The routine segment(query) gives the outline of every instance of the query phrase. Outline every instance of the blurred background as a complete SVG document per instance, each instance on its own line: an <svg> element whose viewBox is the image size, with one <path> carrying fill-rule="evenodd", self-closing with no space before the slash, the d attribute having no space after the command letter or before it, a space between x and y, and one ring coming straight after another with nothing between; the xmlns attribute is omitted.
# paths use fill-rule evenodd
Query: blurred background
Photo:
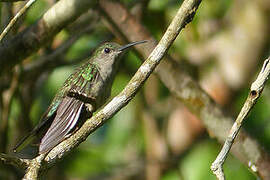
<svg viewBox="0 0 270 180"><path fill-rule="evenodd" d="M178 100L172 95L154 73L132 101L103 126L89 136L87 140L54 167L50 169L45 179L54 179L81 180L86 179L97 180L102 179L129 180L133 179L162 180L205 180L216 179L210 170L210 166L216 157L222 146L208 134L200 120L195 116ZM228 0L203 0L192 22L186 26L175 41L168 53L177 61L185 63L191 75L201 86L222 108L227 116L236 117L248 94L251 83L256 77L263 63L270 53L270 0L240 0L236 1ZM90 56L95 47L106 41L113 41L123 44L108 21L104 17L104 12L97 7L90 10L57 34L52 41L17 65L9 73L1 77L0 90L1 94L0 145L1 152L10 152L19 139L32 129L38 122L41 116L46 110L58 89L71 72L85 59ZM140 21L157 41L161 38L167 27L176 13L182 1L172 0L121 0L124 7ZM270 87L268 82L260 99L251 112L243 127L252 136L268 151L270 151ZM113 85L111 98L122 90L141 64L141 56L131 50L124 56L119 72ZM54 0L38 0L19 21L6 38L7 39L33 24L57 1ZM256 180L256 176L236 158L231 155L226 161L224 169L228 180ZM25 2L1 3L1 31ZM0 179L20 179L24 172L0 163Z"/></svg>

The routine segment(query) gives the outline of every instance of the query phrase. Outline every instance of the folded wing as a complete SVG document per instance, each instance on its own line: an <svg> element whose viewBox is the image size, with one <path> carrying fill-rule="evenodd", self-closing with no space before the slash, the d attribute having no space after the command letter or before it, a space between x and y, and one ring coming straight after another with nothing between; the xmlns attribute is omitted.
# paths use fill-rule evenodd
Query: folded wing
<svg viewBox="0 0 270 180"><path fill-rule="evenodd" d="M56 111L56 115L50 127L43 138L42 137L41 142L39 148L39 153L44 153L50 150L58 144L65 139L66 135L72 130L78 121L82 108L84 104L83 102L73 97L66 96L59 105Z"/></svg>

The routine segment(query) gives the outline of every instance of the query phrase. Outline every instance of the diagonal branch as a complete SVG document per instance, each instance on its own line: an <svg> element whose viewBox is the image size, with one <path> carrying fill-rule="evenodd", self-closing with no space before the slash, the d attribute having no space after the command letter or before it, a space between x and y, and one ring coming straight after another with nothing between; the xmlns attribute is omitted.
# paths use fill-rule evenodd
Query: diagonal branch
<svg viewBox="0 0 270 180"><path fill-rule="evenodd" d="M219 180L224 180L225 178L222 166L223 166L224 163L231 148L236 137L239 132L244 120L247 116L250 111L256 103L262 92L265 84L267 80L270 73L270 56L264 63L262 69L257 78L252 84L250 90L250 92L236 120L231 129L228 137L227 137L222 149L218 155L216 159L212 164L211 169L215 175L216 175ZM250 162L251 169L256 172L256 166L252 164L254 163Z"/></svg>
<svg viewBox="0 0 270 180"><path fill-rule="evenodd" d="M133 98L145 81L148 78L155 68L158 65L177 36L182 28L189 22L191 21L201 1L202 0L185 0L179 10L175 17L162 38L158 44L127 85L123 91L119 95L115 97L101 110L93 117L86 122L76 133L65 141L60 144L51 151L47 156L45 160L48 164L53 164L56 160L61 158L72 149L77 146L83 141L87 138L87 136L103 124L123 107Z"/></svg>
<svg viewBox="0 0 270 180"><path fill-rule="evenodd" d="M206 92L202 90L198 84L189 74L186 68L175 61L171 57L167 56L166 60L161 62L159 66L157 67L156 72L160 79L173 95L186 105L197 117L201 119L204 125L211 136L217 138L220 142L224 142L228 132L233 123L233 118L224 115L221 108L216 104ZM141 56L146 58L149 53L155 47L155 43L154 39L142 24L137 19L133 17L123 5L115 1L101 0L99 1L100 8L106 18L113 27L113 33L117 30L119 31L116 35L121 34L123 38L133 42L139 38L148 39L152 39L154 43L148 44L148 48L136 47L135 48ZM243 129L239 134L237 139L232 149L232 153L246 165L252 169L252 167L256 167L257 171L254 173L265 179L270 179L270 159L269 155L259 143L248 135Z"/></svg>
<svg viewBox="0 0 270 180"><path fill-rule="evenodd" d="M193 17L201 1L202 0L185 0L162 38L158 44L127 85L123 91L119 95L115 97L101 110L94 116L85 122L81 128L77 131L69 138L64 141L54 148L46 155L42 154L32 160L29 166L25 175L25 178L32 177L36 178L38 176L35 176L36 172L40 173L50 167L54 165L57 161L61 159L68 153L82 142L94 131L103 124L116 113L122 108L128 104L129 102L135 95L143 84L153 71L157 65L158 65L177 36L182 28L193 19ZM33 165L34 162L36 168L32 169ZM45 156L44 162L45 164L41 163ZM34 175L30 176L33 171Z"/></svg>
<svg viewBox="0 0 270 180"><path fill-rule="evenodd" d="M97 2L97 0L92 1L86 0L60 0L52 7L33 25L21 32L16 35L15 37L0 44L0 68L6 71L13 67L16 64L22 61L26 57L30 55L48 42L60 31L66 26L74 21L78 17L85 12Z"/></svg>

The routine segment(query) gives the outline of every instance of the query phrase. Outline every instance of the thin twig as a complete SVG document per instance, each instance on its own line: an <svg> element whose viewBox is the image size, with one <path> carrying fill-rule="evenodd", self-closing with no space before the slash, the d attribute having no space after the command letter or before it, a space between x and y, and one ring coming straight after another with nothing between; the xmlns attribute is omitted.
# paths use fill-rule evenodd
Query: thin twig
<svg viewBox="0 0 270 180"><path fill-rule="evenodd" d="M90 7L94 6L98 0L91 0L93 1L85 0L59 0L34 24L23 31L18 33L17 35L4 41L0 43L0 66L4 71L0 71L0 75L1 74L9 70L28 56L32 53L36 51L47 43L51 41L54 36L65 27L69 24L76 20L79 16L88 11Z"/></svg>
<svg viewBox="0 0 270 180"><path fill-rule="evenodd" d="M101 110L94 116L85 122L83 126L70 137L61 143L51 150L44 160L48 164L43 167L40 166L41 162L37 161L32 162L40 162L36 166L36 171L27 171L26 177L30 177L31 172L38 172L40 168L43 169L47 168L55 164L57 160L62 159L64 155L68 153L82 142L95 130L103 124L129 102L135 95L143 84L153 71L157 65L158 65L177 36L182 28L189 22L191 21L201 1L202 0L185 0L179 10L166 32L162 38L159 43L147 59L142 65L125 88L119 95L114 98ZM42 159L41 155L34 159Z"/></svg>
<svg viewBox="0 0 270 180"><path fill-rule="evenodd" d="M143 84L153 71L160 62L175 39L179 33L185 26L188 23L192 20L201 0L185 0L162 38L158 44L130 81L123 91L117 96L110 101L105 107L84 123L82 127L71 136L51 150L45 158L42 164L42 160L44 155L43 153L31 161L28 170L24 177L31 177L38 178L35 174L46 169L53 165L59 160L82 142L94 131L103 124L123 107L128 104L138 91ZM30 167L37 167L32 170ZM34 173L33 177L30 173Z"/></svg>
<svg viewBox="0 0 270 180"><path fill-rule="evenodd" d="M135 95L139 89L145 81L150 75L154 69L159 63L180 31L187 23L191 21L201 1L202 0L185 0L182 5L169 27L162 38L159 43L139 69L122 92L117 96L93 117L86 122L75 134L65 141L60 144L51 151L46 158L46 161L52 162L61 157L84 140L88 135L104 123L129 102Z"/></svg>
<svg viewBox="0 0 270 180"><path fill-rule="evenodd" d="M9 23L5 29L3 31L0 36L0 43L4 37L8 32L11 28L16 22L19 18L20 17L27 11L27 9L31 7L36 0L29 0L21 10L20 8L20 10Z"/></svg>
<svg viewBox="0 0 270 180"><path fill-rule="evenodd" d="M259 98L261 93L268 78L270 71L270 56L269 58L265 60L262 69L257 78L252 84L250 90L250 92L236 120L231 129L228 137L227 137L222 149L216 159L212 164L211 169L215 175L216 175L219 180L224 180L225 178L224 172L222 167L237 135L242 125L243 121L247 116L250 111L256 103L258 98ZM257 169L254 164L253 166L252 163L254 162L250 162L252 167L251 169L255 171Z"/></svg>
<svg viewBox="0 0 270 180"><path fill-rule="evenodd" d="M156 69L156 73L159 77L162 83L169 89L170 93L183 103L189 110L201 120L212 138L216 138L223 143L227 137L227 133L233 124L233 118L225 115L219 105L216 104L212 99L198 84L190 75L188 68L178 58L178 62L168 55L167 55L165 60L162 61ZM139 38L148 39L153 39L153 43L148 43L147 48L139 46L134 47L145 59L155 46L154 39L144 26L131 15L126 7L119 2L106 0L100 0L99 2L100 8L102 13L113 29L112 32L118 37L120 34L120 39L126 39L129 41L135 41ZM251 168L255 166L257 170L256 175L263 179L270 179L270 159L269 154L255 139L250 136L242 129L239 133L239 137L237 142L231 151L235 157ZM124 17L120 21L118 17Z"/></svg>

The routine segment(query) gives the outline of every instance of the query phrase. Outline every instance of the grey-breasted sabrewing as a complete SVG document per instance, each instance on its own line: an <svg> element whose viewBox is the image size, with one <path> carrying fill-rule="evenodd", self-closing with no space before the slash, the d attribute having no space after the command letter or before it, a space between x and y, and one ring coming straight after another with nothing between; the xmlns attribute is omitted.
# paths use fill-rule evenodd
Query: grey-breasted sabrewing
<svg viewBox="0 0 270 180"><path fill-rule="evenodd" d="M91 117L93 112L105 103L105 102L110 95L112 85L118 68L120 63L120 56L126 49L132 46L146 42L147 41L138 41L122 46L112 42L105 43L98 47L90 59L88 60L71 74L64 83L63 85L55 96L49 107L41 119L41 122L24 138L20 141L14 149L15 152L20 150L33 141L33 139L38 139L38 153L41 154L49 151L61 142L75 130L78 125L83 123L87 118Z"/></svg>

